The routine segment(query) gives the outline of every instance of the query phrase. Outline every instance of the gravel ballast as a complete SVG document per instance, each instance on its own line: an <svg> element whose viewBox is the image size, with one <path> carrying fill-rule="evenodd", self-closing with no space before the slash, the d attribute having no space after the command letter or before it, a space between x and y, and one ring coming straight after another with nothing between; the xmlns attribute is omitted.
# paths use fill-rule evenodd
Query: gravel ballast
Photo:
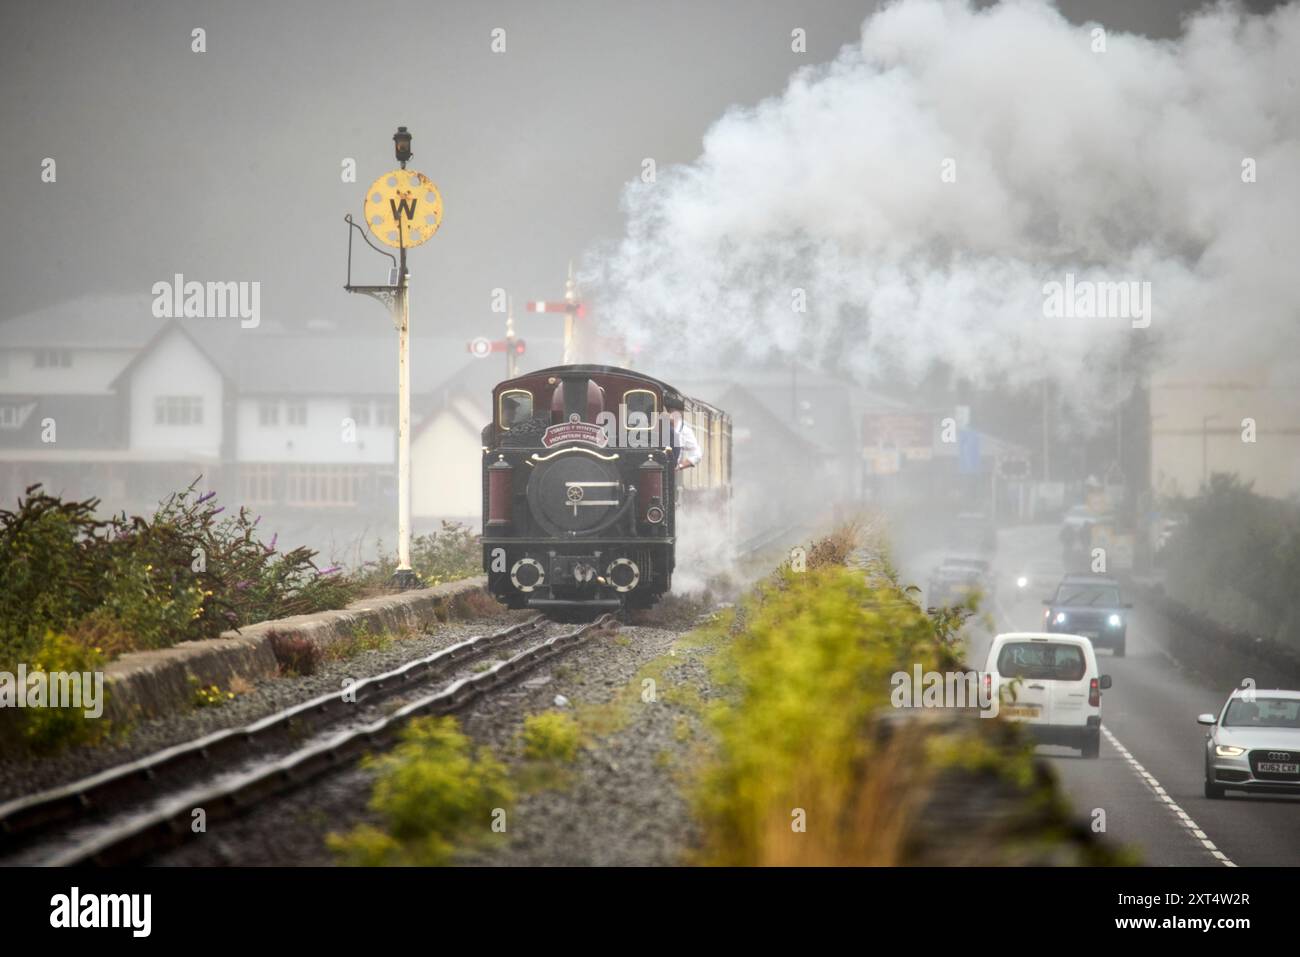
<svg viewBox="0 0 1300 957"><path fill-rule="evenodd" d="M312 675L267 678L218 705L192 708L162 717L139 720L101 746L72 748L47 756L8 756L0 762L0 801L54 787L218 730L242 726L287 707L342 689L345 682L375 675L457 643L532 617L531 613L503 611L478 618L442 623L422 634L396 637L383 647L363 651L344 659L323 658Z"/></svg>
<svg viewBox="0 0 1300 957"><path fill-rule="evenodd" d="M689 766L700 735L698 701L708 696L708 674L699 649L674 648L689 623L622 626L617 632L598 633L577 648L480 701L458 717L462 728L476 744L490 746L519 782L534 779L536 767L523 759L518 741L525 717L550 710L568 710L584 729L584 746L571 764L551 769L549 786L526 788L508 815L506 833L481 842L491 831L485 819L482 834L464 835L456 862L477 865L644 865L686 863L694 840L694 828L681 784L683 770ZM355 766L314 783L238 819L221 825L153 861L165 865L331 865L338 861L324 843L328 832L344 832L361 823L382 823L367 807L375 780L369 771ZM643 700L643 680L651 674L655 682L654 701Z"/></svg>

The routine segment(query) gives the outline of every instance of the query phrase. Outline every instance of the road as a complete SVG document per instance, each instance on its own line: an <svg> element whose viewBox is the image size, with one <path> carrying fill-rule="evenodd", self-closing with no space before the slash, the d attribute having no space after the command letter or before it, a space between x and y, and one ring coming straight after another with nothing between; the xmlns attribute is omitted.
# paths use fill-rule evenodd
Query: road
<svg viewBox="0 0 1300 957"><path fill-rule="evenodd" d="M1129 615L1126 658L1113 658L1108 651L1098 650L1100 671L1113 677L1114 686L1103 694L1103 740L1099 760L1085 760L1069 749L1046 747L1037 749L1054 767L1077 814L1090 820L1103 820L1110 839L1137 850L1146 864L1160 866L1293 866L1300 863L1300 798L1230 793L1225 800L1208 800L1202 795L1204 732L1195 720L1198 713L1217 712L1231 689L1215 686L1182 668L1169 652L1172 623L1137 596L1128 596L1136 603ZM1050 595L1061 568L1056 526L1026 526L1001 531L996 559L997 589L990 607L997 632L1042 630L1043 598ZM941 553L930 552L902 564L907 579L923 584ZM991 635L983 627L970 628L969 661L973 667L983 668ZM1033 566L1043 579L1022 590L1016 588L1016 576Z"/></svg>

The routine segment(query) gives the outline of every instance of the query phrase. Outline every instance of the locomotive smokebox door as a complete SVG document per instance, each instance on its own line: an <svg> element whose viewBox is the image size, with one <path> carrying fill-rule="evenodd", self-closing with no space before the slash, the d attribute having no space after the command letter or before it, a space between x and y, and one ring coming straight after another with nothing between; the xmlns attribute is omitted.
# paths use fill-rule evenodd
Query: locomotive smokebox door
<svg viewBox="0 0 1300 957"><path fill-rule="evenodd" d="M558 537L568 537L595 529L610 518L624 502L624 489L615 463L578 453L559 456L538 464L528 479L527 496L534 515L547 532Z"/></svg>

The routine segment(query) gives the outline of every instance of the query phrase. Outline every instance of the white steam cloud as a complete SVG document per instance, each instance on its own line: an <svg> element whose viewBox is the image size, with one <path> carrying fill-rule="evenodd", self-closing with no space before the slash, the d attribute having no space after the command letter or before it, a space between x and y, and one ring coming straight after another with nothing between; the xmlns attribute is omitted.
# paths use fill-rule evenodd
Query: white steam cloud
<svg viewBox="0 0 1300 957"><path fill-rule="evenodd" d="M649 353L714 368L789 356L847 369L864 382L885 371L916 378L944 366L979 385L1025 386L1046 377L1068 385L1081 406L1115 397L1088 394L1087 377L1142 340L1156 339L1167 352L1248 362L1298 353L1300 233L1300 3L1257 17L1230 5L1213 6L1188 19L1177 42L1110 32L1097 53L1095 25L1071 25L1051 5L1023 0L978 11L962 0L901 0L866 21L860 42L829 64L798 70L781 96L725 114L707 133L699 160L626 187L626 238L590 258L585 276L604 321ZM1153 317L1148 330L1124 320L1044 317L1044 283L1063 282L1068 271L1078 280L1151 282ZM953 160L956 182L943 181L944 161ZM1246 161L1254 163L1256 182L1242 182ZM807 313L796 312L799 290L806 296Z"/></svg>

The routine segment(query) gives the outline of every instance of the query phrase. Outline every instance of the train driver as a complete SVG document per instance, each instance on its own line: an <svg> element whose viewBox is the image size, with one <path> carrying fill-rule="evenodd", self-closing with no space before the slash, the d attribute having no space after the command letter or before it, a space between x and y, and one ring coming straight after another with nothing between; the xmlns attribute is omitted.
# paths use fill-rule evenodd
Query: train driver
<svg viewBox="0 0 1300 957"><path fill-rule="evenodd" d="M684 406L679 399L665 397L665 407L668 411L672 425L672 445L678 449L677 470L683 470L698 465L702 457L698 441L690 424L685 421L683 416Z"/></svg>

